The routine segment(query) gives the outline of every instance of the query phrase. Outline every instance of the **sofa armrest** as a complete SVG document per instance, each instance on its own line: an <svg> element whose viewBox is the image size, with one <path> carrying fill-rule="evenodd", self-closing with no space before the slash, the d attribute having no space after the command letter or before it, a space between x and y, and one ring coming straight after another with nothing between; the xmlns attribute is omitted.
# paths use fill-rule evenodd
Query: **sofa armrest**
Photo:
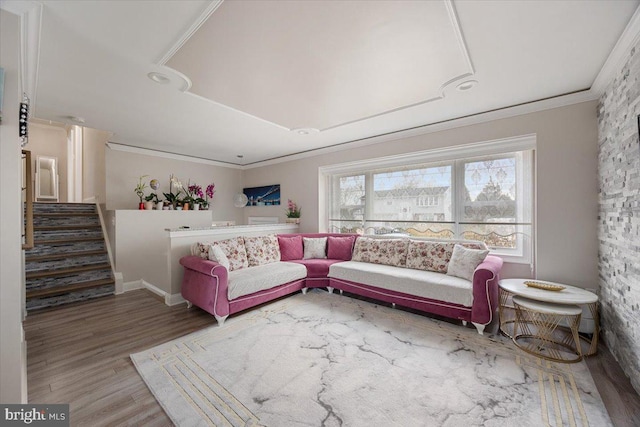
<svg viewBox="0 0 640 427"><path fill-rule="evenodd" d="M498 306L498 286L500 274L503 263L503 259L497 256L488 255L485 259L476 269L473 276L473 295L472 322L484 325L491 323Z"/></svg>
<svg viewBox="0 0 640 427"><path fill-rule="evenodd" d="M197 256L185 256L180 259L180 264L184 267L198 272L207 275L212 276L216 276L220 277L224 276L224 280L226 281L228 272L224 267L216 262L204 259Z"/></svg>
<svg viewBox="0 0 640 427"><path fill-rule="evenodd" d="M181 289L182 296L188 301L217 317L223 317L229 314L228 287L228 273L226 268L215 262L203 259L197 256L185 256L180 259L180 263L184 268L184 272Z"/></svg>

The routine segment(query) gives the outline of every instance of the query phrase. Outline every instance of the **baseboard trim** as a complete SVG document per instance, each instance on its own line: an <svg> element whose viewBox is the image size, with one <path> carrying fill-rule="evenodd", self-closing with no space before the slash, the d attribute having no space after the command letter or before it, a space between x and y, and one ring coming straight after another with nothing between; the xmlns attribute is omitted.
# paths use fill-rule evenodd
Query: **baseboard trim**
<svg viewBox="0 0 640 427"><path fill-rule="evenodd" d="M178 305L179 304L186 303L187 301L183 298L181 294L166 294L165 297L165 303L170 306Z"/></svg>
<svg viewBox="0 0 640 427"><path fill-rule="evenodd" d="M124 287L123 274L119 272L113 272L115 281L115 294L117 295L122 294L126 291Z"/></svg>
<svg viewBox="0 0 640 427"><path fill-rule="evenodd" d="M184 303L187 301L179 294L170 294L162 290L156 286L142 279L139 280L123 283L122 287L123 289L122 293L140 289L146 289L164 299L166 306L172 306Z"/></svg>
<svg viewBox="0 0 640 427"><path fill-rule="evenodd" d="M135 280L137 281L125 282L122 285L122 293L144 288L143 281L141 280Z"/></svg>

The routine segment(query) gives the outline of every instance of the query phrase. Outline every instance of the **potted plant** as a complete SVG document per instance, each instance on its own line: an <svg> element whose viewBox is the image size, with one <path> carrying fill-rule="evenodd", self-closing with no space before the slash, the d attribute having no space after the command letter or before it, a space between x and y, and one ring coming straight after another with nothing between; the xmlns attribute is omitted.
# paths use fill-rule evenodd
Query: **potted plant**
<svg viewBox="0 0 640 427"><path fill-rule="evenodd" d="M194 184L190 184L190 181L187 187L187 196L188 202L192 206L193 210L199 210L199 205L196 199L202 199L202 189L200 185Z"/></svg>
<svg viewBox="0 0 640 427"><path fill-rule="evenodd" d="M181 200L182 210L189 210L191 205L193 204L193 198L189 197L191 196L186 196Z"/></svg>
<svg viewBox="0 0 640 427"><path fill-rule="evenodd" d="M208 203L201 197L199 197L194 200L194 210L206 210L208 206Z"/></svg>
<svg viewBox="0 0 640 427"><path fill-rule="evenodd" d="M300 223L301 209L291 199L288 199L288 206L286 212L287 219L286 222L289 223L293 223L298 224Z"/></svg>
<svg viewBox="0 0 640 427"><path fill-rule="evenodd" d="M156 193L150 193L149 195L145 197L145 209L151 210L154 209L154 205L157 210L161 210L163 205L159 199Z"/></svg>
<svg viewBox="0 0 640 427"><path fill-rule="evenodd" d="M139 209L142 210L145 208L143 200L144 196L144 191L147 187L147 186L146 182L143 183L142 179L146 177L149 175L144 175L139 177L139 181L135 188L134 187L134 191L139 198Z"/></svg>
<svg viewBox="0 0 640 427"><path fill-rule="evenodd" d="M155 207L157 210L163 210L163 208L164 204L162 200L158 198L157 194L154 193L154 197Z"/></svg>
<svg viewBox="0 0 640 427"><path fill-rule="evenodd" d="M179 196L181 192L182 187L182 183L172 174L169 181L170 183L170 189L169 193L163 193L164 196L170 207L170 209L176 209L179 200ZM174 194L174 187L177 190Z"/></svg>
<svg viewBox="0 0 640 427"><path fill-rule="evenodd" d="M213 183L207 186L205 191L203 195L201 192L200 199L200 205L203 210L207 210L209 207L210 202L209 201L210 197L212 199L215 193L215 184ZM204 199L201 198L204 196Z"/></svg>
<svg viewBox="0 0 640 427"><path fill-rule="evenodd" d="M145 210L153 210L154 206L154 202L153 200L156 195L155 193L152 193L150 194L144 198L145 200Z"/></svg>

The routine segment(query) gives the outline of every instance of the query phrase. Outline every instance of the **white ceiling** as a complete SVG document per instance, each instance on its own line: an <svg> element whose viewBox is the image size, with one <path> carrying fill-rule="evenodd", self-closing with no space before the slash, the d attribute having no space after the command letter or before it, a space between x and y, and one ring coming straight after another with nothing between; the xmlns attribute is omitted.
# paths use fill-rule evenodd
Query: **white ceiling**
<svg viewBox="0 0 640 427"><path fill-rule="evenodd" d="M34 116L46 120L69 122L69 116L84 117L86 126L113 132L111 142L244 165L513 106L590 89L639 4L639 0L595 1L282 1L51 1L43 3ZM152 71L164 73L172 82L158 85L146 76ZM471 90L461 91L455 87L468 79L478 82Z"/></svg>

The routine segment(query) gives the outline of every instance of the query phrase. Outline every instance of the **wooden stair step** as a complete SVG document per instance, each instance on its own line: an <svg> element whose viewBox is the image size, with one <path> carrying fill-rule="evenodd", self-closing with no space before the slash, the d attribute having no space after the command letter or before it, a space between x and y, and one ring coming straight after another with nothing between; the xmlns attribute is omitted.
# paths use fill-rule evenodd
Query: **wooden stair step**
<svg viewBox="0 0 640 427"><path fill-rule="evenodd" d="M71 217L89 217L98 216L98 213L88 212L68 212L60 213L38 212L33 212L34 217L44 217L57 218L64 217L62 218Z"/></svg>
<svg viewBox="0 0 640 427"><path fill-rule="evenodd" d="M44 244L65 243L79 242L90 241L101 241L105 238L102 236L98 237L76 237L68 239L55 239L35 240L34 244L38 245Z"/></svg>
<svg viewBox="0 0 640 427"><path fill-rule="evenodd" d="M104 250L85 251L79 252L66 252L57 254L36 256L25 256L25 262L42 261L46 261L64 259L78 257L96 255L106 254L108 250L104 249Z"/></svg>
<svg viewBox="0 0 640 427"><path fill-rule="evenodd" d="M67 225L45 226L34 226L34 231L45 231L66 230L90 229L97 229L101 228L101 224L79 224L77 225Z"/></svg>
<svg viewBox="0 0 640 427"><path fill-rule="evenodd" d="M57 270L42 271L38 271L26 274L26 280L48 277L53 277L69 275L79 272L112 268L108 262L107 263L91 265L69 268Z"/></svg>
<svg viewBox="0 0 640 427"><path fill-rule="evenodd" d="M79 283L44 289L40 289L26 292L26 299L41 297L46 297L64 294L88 289L101 287L106 285L115 284L114 279L104 279L100 280Z"/></svg>

